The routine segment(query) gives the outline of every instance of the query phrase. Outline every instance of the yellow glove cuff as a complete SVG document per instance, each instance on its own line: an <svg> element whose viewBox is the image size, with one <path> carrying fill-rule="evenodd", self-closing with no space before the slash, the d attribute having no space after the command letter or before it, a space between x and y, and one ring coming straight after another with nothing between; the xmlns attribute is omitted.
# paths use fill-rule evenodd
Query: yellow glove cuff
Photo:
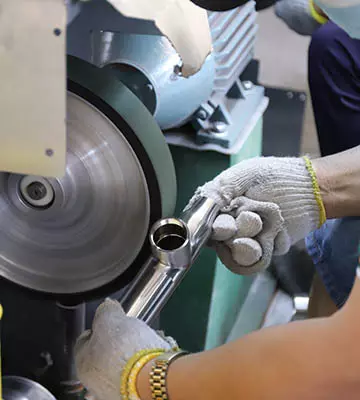
<svg viewBox="0 0 360 400"><path fill-rule="evenodd" d="M305 162L306 167L309 173L311 178L314 195L319 209L319 228L326 220L326 213L324 205L322 199L315 171L311 162L309 158L305 156L303 158Z"/></svg>
<svg viewBox="0 0 360 400"><path fill-rule="evenodd" d="M309 0L309 4L310 10L311 15L315 21L316 21L320 24L325 24L327 21L328 23L328 18L318 13L318 12L315 7L314 2L313 0Z"/></svg>

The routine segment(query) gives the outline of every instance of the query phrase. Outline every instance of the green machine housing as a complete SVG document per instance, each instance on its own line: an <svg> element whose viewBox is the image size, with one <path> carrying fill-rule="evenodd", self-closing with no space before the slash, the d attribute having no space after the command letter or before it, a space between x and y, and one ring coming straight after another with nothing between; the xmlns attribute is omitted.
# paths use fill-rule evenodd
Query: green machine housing
<svg viewBox="0 0 360 400"><path fill-rule="evenodd" d="M268 305L268 301L266 297L258 302L256 309L241 314L241 330L234 333L234 326L246 299L254 277L238 276L227 270L217 257L214 251L208 248L203 250L182 283L167 304L161 314L160 323L161 327L167 334L175 337L183 348L194 352L213 348L228 341L230 333L232 337L240 336L260 327L262 317ZM240 145L233 152L205 151L184 146L169 144L175 165L178 185L178 195L176 211L176 216L179 214L193 194L197 187L212 179L223 170L243 160L261 155L262 141L263 113L267 105L267 100L264 96L253 114L247 115L248 126L238 133Z"/></svg>

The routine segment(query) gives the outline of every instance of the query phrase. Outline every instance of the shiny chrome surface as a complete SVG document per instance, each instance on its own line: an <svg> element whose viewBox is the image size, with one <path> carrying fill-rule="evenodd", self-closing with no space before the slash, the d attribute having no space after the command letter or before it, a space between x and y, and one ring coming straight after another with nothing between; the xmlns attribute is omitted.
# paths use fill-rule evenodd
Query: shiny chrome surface
<svg viewBox="0 0 360 400"><path fill-rule="evenodd" d="M220 210L216 203L212 199L202 198L190 208L183 212L180 219L170 218L164 219L155 223L150 232L150 242L152 247L153 255L144 266L124 297L120 300L128 316L140 318L148 323L157 315L181 281L198 255L201 249L209 239L213 223Z"/></svg>
<svg viewBox="0 0 360 400"><path fill-rule="evenodd" d="M147 323L151 323L165 304L177 286L181 279L180 278L184 275L185 269L180 270L161 264L156 258L150 258L144 266L125 295L119 299L128 316L135 317L140 319Z"/></svg>
<svg viewBox="0 0 360 400"><path fill-rule="evenodd" d="M220 211L219 207L211 198L200 198L191 208L187 208L182 214L180 218L188 227L190 233L191 263L195 260L203 246L205 245L209 238L211 233L213 223Z"/></svg>
<svg viewBox="0 0 360 400"><path fill-rule="evenodd" d="M149 88L154 91L156 99L156 106L153 114L162 129L166 129L181 125L189 119L202 103L208 100L212 92L215 76L215 64L214 57L210 54L199 72L188 78L183 78L179 72L181 64L181 58L165 36L106 31L93 31L92 42L92 62L99 67L120 64L134 67L146 77L150 85L143 86L145 91ZM136 21L138 25L144 21Z"/></svg>
<svg viewBox="0 0 360 400"><path fill-rule="evenodd" d="M0 173L0 275L14 282L36 290L54 293L77 293L97 288L115 279L131 265L143 245L148 231L150 208L147 184L140 164L133 150L124 136L107 117L80 97L68 93L67 137L67 162L66 175L60 179L50 179ZM47 191L45 204L41 204L42 187L38 186L29 190L29 185L35 182L41 183Z"/></svg>
<svg viewBox="0 0 360 400"><path fill-rule="evenodd" d="M150 243L154 257L163 265L176 266L177 269L187 268L189 264L189 260L191 259L191 243L190 232L187 225L181 220L174 218L165 218L155 223L150 232Z"/></svg>
<svg viewBox="0 0 360 400"><path fill-rule="evenodd" d="M85 389L77 377L77 372L75 362L75 345L78 338L85 330L85 322L86 308L85 303L74 305L68 305L57 303L57 306L60 313L62 339L61 343L63 343L62 348L61 357L58 364L60 383L61 389L63 394L66 395L78 393L81 394Z"/></svg>
<svg viewBox="0 0 360 400"><path fill-rule="evenodd" d="M49 391L39 384L35 382L25 378L16 376L5 376L3 379L3 396L4 400L57 400Z"/></svg>

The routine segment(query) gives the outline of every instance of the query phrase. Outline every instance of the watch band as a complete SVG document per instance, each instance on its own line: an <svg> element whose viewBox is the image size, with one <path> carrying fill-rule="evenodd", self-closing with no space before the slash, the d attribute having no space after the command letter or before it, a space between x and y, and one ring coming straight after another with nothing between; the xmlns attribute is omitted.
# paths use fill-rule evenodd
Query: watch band
<svg viewBox="0 0 360 400"><path fill-rule="evenodd" d="M180 357L189 353L185 351L177 351L179 352L166 353L162 354L156 358L154 364L150 373L150 384L152 395L152 400L168 400L167 388L166 381L168 369L171 363Z"/></svg>

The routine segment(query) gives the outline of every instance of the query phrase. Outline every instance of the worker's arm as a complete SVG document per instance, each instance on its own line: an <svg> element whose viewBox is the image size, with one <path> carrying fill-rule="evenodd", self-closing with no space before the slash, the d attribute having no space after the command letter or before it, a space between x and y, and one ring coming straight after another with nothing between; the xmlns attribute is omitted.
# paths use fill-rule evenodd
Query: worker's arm
<svg viewBox="0 0 360 400"><path fill-rule="evenodd" d="M360 216L360 145L354 148L334 155L317 159L313 161L313 165L316 171L322 197L326 211L327 219L351 216Z"/></svg>
<svg viewBox="0 0 360 400"><path fill-rule="evenodd" d="M167 383L170 400L185 400L192 398L199 400L237 399L256 400L260 399L293 400L303 400L360 399L360 349L358 344L360 325L358 314L360 301L360 284L358 279L347 307L334 316L326 319L310 320L263 330L214 350L178 359L170 366ZM138 383L141 400L151 400L149 381L150 363L140 373Z"/></svg>
<svg viewBox="0 0 360 400"><path fill-rule="evenodd" d="M358 399L360 391L360 379L355 372L359 365L359 358L355 359L354 350L358 345L355 337L351 342L340 336L333 319L293 323L289 325L260 331L235 342L211 351L197 354L179 359L170 367L167 385L171 400L185 400L189 398L209 400L222 398L251 400L256 399L298 400L307 399L326 400L343 398L349 399ZM150 364L140 374L138 385L141 400L151 399L149 380Z"/></svg>
<svg viewBox="0 0 360 400"><path fill-rule="evenodd" d="M360 391L360 348L358 344L360 333L360 321L358 317L360 300L360 285L357 279L352 295L342 310L327 319L301 321L282 326L262 330L214 350L183 357L174 362L169 368L166 383L170 400L186 400L190 398L198 400L240 399L249 400L269 399L284 400L358 399ZM145 350L155 351L159 348L169 349L171 345L140 321L125 316L119 304L108 300L98 310L95 317L92 330L85 333L80 340L76 349L76 358L79 377L99 400L125 400L132 386L127 379L148 354ZM134 376L135 386L142 400L152 400L149 379L151 360Z"/></svg>
<svg viewBox="0 0 360 400"><path fill-rule="evenodd" d="M197 189L190 203L202 196L209 197L218 203L224 215L220 215L213 225L213 246L224 264L234 272L244 274L255 272L265 269L270 263L273 255L285 254L289 250L290 246L321 226L327 218L350 216L360 216L360 146L339 154L311 161L305 158L261 157L243 161L226 170L209 182ZM259 214L263 223L262 229L255 216L248 212ZM261 228L254 231L255 224Z"/></svg>

